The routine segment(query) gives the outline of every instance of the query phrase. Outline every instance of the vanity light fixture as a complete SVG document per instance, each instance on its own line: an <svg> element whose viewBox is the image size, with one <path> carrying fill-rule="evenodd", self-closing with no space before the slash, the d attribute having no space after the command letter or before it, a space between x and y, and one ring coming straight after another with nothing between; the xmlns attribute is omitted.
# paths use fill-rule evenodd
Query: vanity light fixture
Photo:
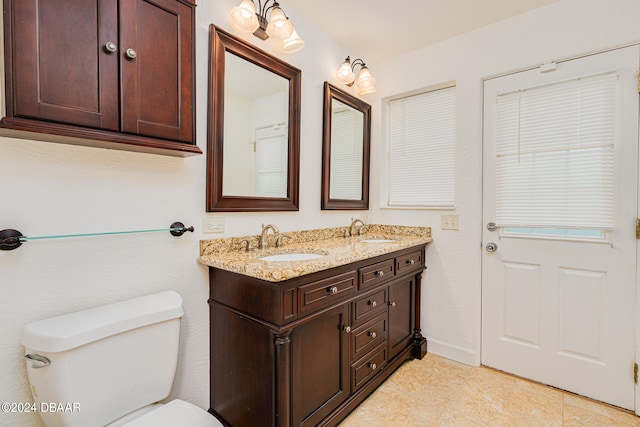
<svg viewBox="0 0 640 427"><path fill-rule="evenodd" d="M371 74L368 68L362 59L356 59L352 63L349 56L347 56L345 60L336 73L335 77L337 81L348 86L352 86L355 82L359 94L362 95L375 92L375 87L376 79ZM356 83L354 71L357 64L361 66L357 81Z"/></svg>
<svg viewBox="0 0 640 427"><path fill-rule="evenodd" d="M257 37L264 40L270 37L282 42L281 48L284 53L291 53L299 50L304 47L304 40L298 35L290 21L280 6L277 0L265 0L263 5L263 0L258 0L258 10L253 0L242 0L240 4L232 9L230 13L231 21L233 26L240 31L253 33Z"/></svg>

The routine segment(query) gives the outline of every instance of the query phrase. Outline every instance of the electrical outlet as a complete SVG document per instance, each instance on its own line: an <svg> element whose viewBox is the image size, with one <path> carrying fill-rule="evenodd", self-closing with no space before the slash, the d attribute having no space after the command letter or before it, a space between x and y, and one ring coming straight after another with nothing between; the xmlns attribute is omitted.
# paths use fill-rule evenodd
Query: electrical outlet
<svg viewBox="0 0 640 427"><path fill-rule="evenodd" d="M203 219L203 233L207 234L212 233L220 233L224 232L225 224L225 220L221 217L208 217L208 216Z"/></svg>
<svg viewBox="0 0 640 427"><path fill-rule="evenodd" d="M444 230L458 230L458 214L451 214L447 215L441 215L441 229Z"/></svg>

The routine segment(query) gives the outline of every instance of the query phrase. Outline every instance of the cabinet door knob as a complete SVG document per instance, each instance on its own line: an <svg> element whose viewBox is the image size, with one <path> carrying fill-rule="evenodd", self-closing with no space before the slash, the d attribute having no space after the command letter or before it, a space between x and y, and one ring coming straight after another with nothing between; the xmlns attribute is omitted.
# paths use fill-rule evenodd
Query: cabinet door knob
<svg viewBox="0 0 640 427"><path fill-rule="evenodd" d="M389 302L389 304L391 307L395 307L396 306L396 302Z"/></svg>
<svg viewBox="0 0 640 427"><path fill-rule="evenodd" d="M375 370L377 369L377 365L374 363L370 363L369 365L371 369L371 370Z"/></svg>
<svg viewBox="0 0 640 427"><path fill-rule="evenodd" d="M351 327L348 325L347 325L343 327L344 332L347 333L347 334L351 332Z"/></svg>
<svg viewBox="0 0 640 427"><path fill-rule="evenodd" d="M137 57L137 53L134 49L130 48L129 47L126 51L126 56L131 59L135 59Z"/></svg>
<svg viewBox="0 0 640 427"><path fill-rule="evenodd" d="M369 305L371 305L371 307L375 308L377 306L377 302L375 301L369 301Z"/></svg>
<svg viewBox="0 0 640 427"><path fill-rule="evenodd" d="M369 336L371 336L371 338L375 339L377 337L377 333L375 331L371 331L370 333L369 331Z"/></svg>
<svg viewBox="0 0 640 427"><path fill-rule="evenodd" d="M105 46L104 46L106 50L110 53L113 53L117 51L117 45L113 42L110 41L106 42Z"/></svg>
<svg viewBox="0 0 640 427"><path fill-rule="evenodd" d="M333 295L333 294L337 294L338 293L338 289L337 286L332 286L329 288L329 292Z"/></svg>

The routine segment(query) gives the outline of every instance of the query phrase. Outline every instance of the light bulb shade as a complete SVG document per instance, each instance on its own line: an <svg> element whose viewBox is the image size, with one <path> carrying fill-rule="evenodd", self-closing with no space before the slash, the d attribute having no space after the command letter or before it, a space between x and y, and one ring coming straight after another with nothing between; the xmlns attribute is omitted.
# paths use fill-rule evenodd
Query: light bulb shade
<svg viewBox="0 0 640 427"><path fill-rule="evenodd" d="M292 53L297 51L303 48L305 44L304 40L302 40L294 29L294 30L291 36L284 40L282 47L282 51L286 53Z"/></svg>
<svg viewBox="0 0 640 427"><path fill-rule="evenodd" d="M283 41L287 39L292 36L293 32L295 31L293 26L288 19L283 11L280 7L275 7L270 11L269 23L266 30L269 35L277 40Z"/></svg>
<svg viewBox="0 0 640 427"><path fill-rule="evenodd" d="M371 74L366 66L363 66L360 71L357 84L358 93L362 95L375 92L375 87L376 80Z"/></svg>
<svg viewBox="0 0 640 427"><path fill-rule="evenodd" d="M349 60L347 59L339 68L336 73L335 77L338 82L342 84L349 85L353 83L355 78L351 65Z"/></svg>
<svg viewBox="0 0 640 427"><path fill-rule="evenodd" d="M252 33L260 27L256 13L255 5L252 0L242 0L241 4L233 8L230 13L231 21L232 25L240 31Z"/></svg>

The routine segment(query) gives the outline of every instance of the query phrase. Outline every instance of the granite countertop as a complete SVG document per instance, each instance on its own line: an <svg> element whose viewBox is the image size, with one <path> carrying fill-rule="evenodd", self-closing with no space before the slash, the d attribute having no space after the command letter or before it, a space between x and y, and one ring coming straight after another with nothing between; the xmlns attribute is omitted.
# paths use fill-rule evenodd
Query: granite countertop
<svg viewBox="0 0 640 427"><path fill-rule="evenodd" d="M269 244L267 249L254 249L250 251L245 250L246 244L243 240L251 241L251 246L255 248L259 239L259 235L207 240L200 241L200 253L199 262L208 266L225 270L272 282L278 282L385 254L415 246L424 245L432 241L430 227L419 227L367 224L364 235L344 237L345 227L279 233L285 237L283 247L275 248L275 238L273 234L268 235ZM310 253L324 255L320 258L303 261L264 261L259 259L266 256L287 253ZM386 239L394 241L366 243L365 239Z"/></svg>

